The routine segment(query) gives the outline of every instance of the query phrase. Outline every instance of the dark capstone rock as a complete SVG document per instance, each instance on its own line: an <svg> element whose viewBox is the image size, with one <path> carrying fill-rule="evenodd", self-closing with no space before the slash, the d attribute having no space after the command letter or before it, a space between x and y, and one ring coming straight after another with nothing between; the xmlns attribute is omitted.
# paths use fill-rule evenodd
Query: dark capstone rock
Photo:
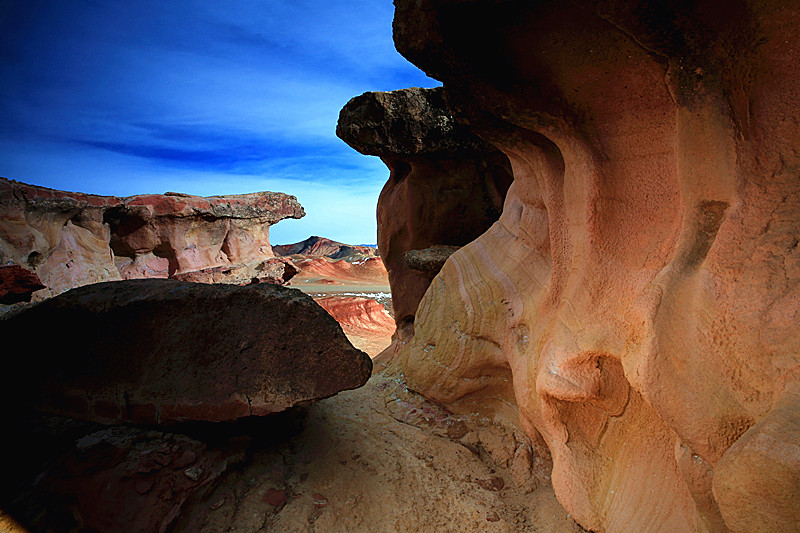
<svg viewBox="0 0 800 533"><path fill-rule="evenodd" d="M338 324L319 305L300 291L264 283L244 286L199 284L153 279L102 283L81 287L17 312L9 312L0 322L1 338L27 340L28 347L24 358L14 358L16 382L4 391L14 395L14 405L26 402L39 411L105 423L120 422L157 423L191 420L219 421L272 413L365 384L373 368L369 356L350 345ZM7 375L11 375L10 360L5 360Z"/></svg>
<svg viewBox="0 0 800 533"><path fill-rule="evenodd" d="M387 92L368 92L350 100L340 113L336 134L354 149L366 155L390 156L406 156L441 153L461 153L492 152L493 148L468 130L456 123L445 102L443 90L439 87L431 89L411 88Z"/></svg>
<svg viewBox="0 0 800 533"><path fill-rule="evenodd" d="M441 269L448 257L461 247L455 246L450 246L438 245L432 247L420 250L410 250L405 253L405 261L409 268L422 271L437 273Z"/></svg>

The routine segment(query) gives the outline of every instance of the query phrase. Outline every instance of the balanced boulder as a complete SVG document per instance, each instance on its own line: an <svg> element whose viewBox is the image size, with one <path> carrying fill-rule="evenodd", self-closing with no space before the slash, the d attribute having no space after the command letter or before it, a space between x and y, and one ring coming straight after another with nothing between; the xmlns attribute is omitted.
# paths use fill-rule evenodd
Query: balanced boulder
<svg viewBox="0 0 800 533"><path fill-rule="evenodd" d="M105 423L133 422L162 424L188 420L225 421L252 415L265 415L363 385L370 376L372 364L368 356L350 345L337 322L309 297L299 291L269 284L256 284L244 286L195 284L171 280L151 279L100 283L77 288L28 308L8 313L0 322L0 335L9 342L17 339L29 341L24 355L7 351L3 361L6 376L16 376L4 391L14 395L14 406L23 401L40 411Z"/></svg>

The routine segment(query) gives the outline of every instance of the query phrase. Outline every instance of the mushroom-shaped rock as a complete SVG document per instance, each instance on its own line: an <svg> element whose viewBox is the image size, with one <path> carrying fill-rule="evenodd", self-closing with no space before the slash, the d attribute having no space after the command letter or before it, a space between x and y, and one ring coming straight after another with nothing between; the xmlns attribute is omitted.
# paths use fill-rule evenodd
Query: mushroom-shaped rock
<svg viewBox="0 0 800 533"><path fill-rule="evenodd" d="M269 226L285 218L301 218L305 213L295 197L281 193L263 192L239 195L203 197L177 193L158 195L141 195L124 198L61 191L0 178L0 264L13 264L34 272L46 288L35 293L32 299L37 300L86 284L123 279L154 278L185 278L199 281L241 283L259 276L258 266L274 256L269 240Z"/></svg>
<svg viewBox="0 0 800 533"><path fill-rule="evenodd" d="M413 324L418 304L438 269L419 270L410 267L405 260L406 251L426 249L438 245L459 247L475 239L498 219L511 179L511 169L505 155L457 122L450 112L441 87L432 89L411 88L388 92L368 92L352 99L340 112L337 135L359 152L380 157L390 169L390 176L379 197L377 209L379 251L388 271L397 326L396 343L389 350L390 354L413 334Z"/></svg>
<svg viewBox="0 0 800 533"><path fill-rule="evenodd" d="M350 345L337 322L316 303L298 290L267 284L241 286L196 284L171 280L128 280L83 286L21 310L9 312L0 322L0 335L9 341L22 338L30 341L23 358L5 358L6 376L14 375L14 383L6 386L6 393L13 391L14 405L28 403L39 411L106 423L130 422L163 424L189 420L224 421L252 415L265 415L363 385L370 376L372 364L368 356Z"/></svg>

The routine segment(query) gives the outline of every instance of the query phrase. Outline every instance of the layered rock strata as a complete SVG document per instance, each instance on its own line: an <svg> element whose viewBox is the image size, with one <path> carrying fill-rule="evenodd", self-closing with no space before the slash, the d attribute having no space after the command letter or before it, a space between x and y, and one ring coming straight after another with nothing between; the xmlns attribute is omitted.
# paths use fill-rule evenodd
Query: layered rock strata
<svg viewBox="0 0 800 533"><path fill-rule="evenodd" d="M45 297L85 284L119 279L195 277L199 281L243 282L259 276L259 268L265 260L274 257L269 241L269 226L285 218L301 218L305 213L293 196L268 192L207 198L176 193L161 195L142 195L124 198L58 191L0 178L0 264L20 266L35 273L47 288L34 296Z"/></svg>
<svg viewBox="0 0 800 533"><path fill-rule="evenodd" d="M373 299L360 297L340 296L328 296L314 300L331 315L342 327L346 334L361 336L389 337L393 334L395 327L391 316L382 305Z"/></svg>
<svg viewBox="0 0 800 533"><path fill-rule="evenodd" d="M671 531L796 531L800 518L800 337L796 326L800 313L800 70L800 6L790 1L595 2L396 0L395 43L402 54L444 84L448 103L458 119L508 155L514 175L499 222L449 258L420 303L413 341L400 352L398 365L415 389L456 409L472 409L516 419L532 438L541 435L554 456L552 480L558 499L581 525L596 532Z"/></svg>
<svg viewBox="0 0 800 533"><path fill-rule="evenodd" d="M5 339L37 339L27 349L24 359L4 360L7 374L16 376L2 391L11 399L4 406L32 405L37 411L104 423L128 422L158 424L191 420L221 421L268 414L363 385L371 374L372 363L367 355L351 346L336 321L309 297L297 290L266 284L240 286L224 284L212 285L153 279L101 283L77 288L32 306L8 313L0 321L0 336Z"/></svg>
<svg viewBox="0 0 800 533"><path fill-rule="evenodd" d="M356 347L373 357L377 356L389 346L396 328L393 318L384 306L374 299L357 296L350 296L337 295L331 296L315 297L315 301L329 313L340 325L350 341Z"/></svg>
<svg viewBox="0 0 800 533"><path fill-rule="evenodd" d="M307 239L298 243L283 245L277 245L273 246L273 251L276 255L281 256L301 255L305 257L327 257L334 260L345 259L360 259L378 256L377 251L374 247L363 245L349 245L318 236L312 236Z"/></svg>
<svg viewBox="0 0 800 533"><path fill-rule="evenodd" d="M369 286L382 285L388 285L387 271L381 258L377 257L353 261L339 260L333 260L322 257L311 257L301 258L297 257L294 263L302 271L293 281L293 285L299 286L305 282L336 285L344 284Z"/></svg>
<svg viewBox="0 0 800 533"><path fill-rule="evenodd" d="M441 88L425 89L414 88L388 92L369 92L352 99L341 111L336 134L360 153L379 156L390 170L390 176L380 195L377 208L378 230L378 249L388 271L397 328L396 338L401 345L413 335L413 324L418 304L438 269L416 269L406 261L406 252L427 249L435 245L460 246L473 240L487 229L499 216L512 177L507 158L496 149L455 122L446 105Z"/></svg>

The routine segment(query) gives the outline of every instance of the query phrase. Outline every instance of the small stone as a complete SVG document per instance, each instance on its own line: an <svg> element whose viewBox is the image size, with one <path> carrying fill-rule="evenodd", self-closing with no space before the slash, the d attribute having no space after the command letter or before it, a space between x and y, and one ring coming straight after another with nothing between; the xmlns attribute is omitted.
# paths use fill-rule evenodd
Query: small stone
<svg viewBox="0 0 800 533"><path fill-rule="evenodd" d="M162 466L166 466L170 464L172 460L172 458L170 455L166 455L162 453L156 453L153 457L156 462Z"/></svg>
<svg viewBox="0 0 800 533"><path fill-rule="evenodd" d="M285 490L281 489L268 489L262 497L262 501L277 508L283 506L286 502L288 498Z"/></svg>
<svg viewBox="0 0 800 533"><path fill-rule="evenodd" d="M498 522L500 519L499 515L494 511L489 511L486 516L486 520L490 522Z"/></svg>
<svg viewBox="0 0 800 533"><path fill-rule="evenodd" d="M136 481L135 486L135 490L140 494L145 494L151 490L154 484L153 480L143 480Z"/></svg>
<svg viewBox="0 0 800 533"><path fill-rule="evenodd" d="M203 473L203 469L197 466L187 468L184 472L185 476L190 479L194 481L198 481Z"/></svg>
<svg viewBox="0 0 800 533"><path fill-rule="evenodd" d="M187 449L176 459L174 466L177 469L188 467L189 465L193 463L197 460L197 456L195 452L191 450Z"/></svg>
<svg viewBox="0 0 800 533"><path fill-rule="evenodd" d="M324 507L328 505L328 500L322 495L318 493L313 493L315 494L312 494L313 501L313 505L318 508Z"/></svg>
<svg viewBox="0 0 800 533"><path fill-rule="evenodd" d="M223 496L217 500L212 503L209 507L210 510L216 510L223 506L226 500L227 499Z"/></svg>
<svg viewBox="0 0 800 533"><path fill-rule="evenodd" d="M482 488L486 490L493 491L498 491L502 489L505 485L504 479L500 476L493 476L488 479L476 479L476 483Z"/></svg>

